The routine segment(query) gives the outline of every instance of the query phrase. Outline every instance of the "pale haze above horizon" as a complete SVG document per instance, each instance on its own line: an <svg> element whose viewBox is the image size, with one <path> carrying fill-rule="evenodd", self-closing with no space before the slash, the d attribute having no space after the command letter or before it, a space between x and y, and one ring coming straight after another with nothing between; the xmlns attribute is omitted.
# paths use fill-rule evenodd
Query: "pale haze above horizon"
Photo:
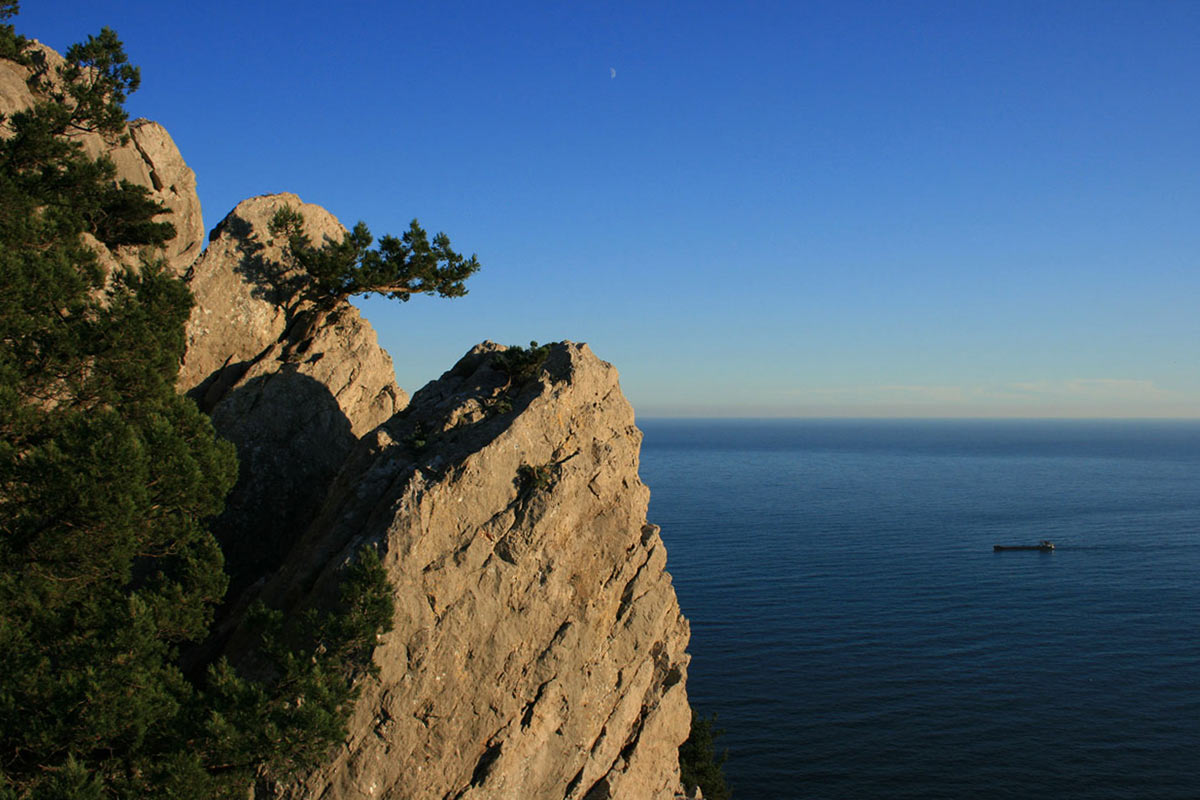
<svg viewBox="0 0 1200 800"><path fill-rule="evenodd" d="M27 0L13 22L19 32L61 50L106 26L115 29L143 78L128 110L163 123L196 173L207 229L248 196L289 190L332 211L346 226L363 219L375 235L402 232L413 217L483 263L465 298L359 301L394 360L400 386L414 392L479 342L582 341L620 370L623 389L640 416L995 417L1200 417L1200 2L503 3L123 2Z"/></svg>

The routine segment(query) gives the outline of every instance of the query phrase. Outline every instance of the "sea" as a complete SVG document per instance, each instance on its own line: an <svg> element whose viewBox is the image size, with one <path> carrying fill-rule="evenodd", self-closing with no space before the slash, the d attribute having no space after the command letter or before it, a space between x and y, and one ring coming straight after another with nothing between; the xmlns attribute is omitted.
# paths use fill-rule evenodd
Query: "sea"
<svg viewBox="0 0 1200 800"><path fill-rule="evenodd" d="M724 770L736 800L959 798L1195 800L1200 797L1200 421L679 420L643 419L642 479L651 489L650 520L661 526L679 602L692 628L688 689L693 707L723 730L716 747L728 752ZM1026 545L1052 539L1055 551L994 552L993 545Z"/></svg>

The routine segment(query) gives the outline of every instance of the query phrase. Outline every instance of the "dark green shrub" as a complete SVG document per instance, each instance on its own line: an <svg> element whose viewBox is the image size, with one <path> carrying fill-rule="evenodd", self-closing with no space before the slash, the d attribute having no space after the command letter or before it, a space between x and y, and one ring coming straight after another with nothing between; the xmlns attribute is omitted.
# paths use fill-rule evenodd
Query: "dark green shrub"
<svg viewBox="0 0 1200 800"><path fill-rule="evenodd" d="M418 453L426 447L428 443L428 436L422 424L418 422L414 426L412 431L405 441L414 453Z"/></svg>
<svg viewBox="0 0 1200 800"><path fill-rule="evenodd" d="M495 363L498 368L509 376L511 386L519 386L534 378L542 368L549 353L550 345L540 345L535 341L531 341L528 348L513 345L504 351L497 354Z"/></svg>
<svg viewBox="0 0 1200 800"><path fill-rule="evenodd" d="M518 469L518 483L522 494L530 494L536 491L541 491L549 488L557 475L557 467L551 463L539 465L522 464Z"/></svg>
<svg viewBox="0 0 1200 800"><path fill-rule="evenodd" d="M690 736L679 748L679 759L682 782L689 793L699 786L706 800L728 800L731 796L730 790L726 784L722 769L728 754L724 751L718 758L714 748L714 739L724 732L714 728L716 715L711 720L702 718L693 709Z"/></svg>

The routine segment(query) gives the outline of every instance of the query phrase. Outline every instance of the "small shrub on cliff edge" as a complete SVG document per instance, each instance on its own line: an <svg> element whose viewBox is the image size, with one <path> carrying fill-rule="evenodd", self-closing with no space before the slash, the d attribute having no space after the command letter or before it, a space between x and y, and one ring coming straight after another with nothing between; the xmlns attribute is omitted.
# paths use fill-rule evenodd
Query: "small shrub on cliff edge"
<svg viewBox="0 0 1200 800"><path fill-rule="evenodd" d="M555 465L551 463L536 465L522 464L518 469L518 482L522 494L529 494L549 488L553 482L557 471Z"/></svg>
<svg viewBox="0 0 1200 800"><path fill-rule="evenodd" d="M496 355L496 366L508 375L510 387L520 385L534 378L545 362L550 350L550 345L540 345L535 341L531 341L528 348L514 345Z"/></svg>
<svg viewBox="0 0 1200 800"><path fill-rule="evenodd" d="M681 779L686 789L690 792L699 786L706 800L729 800L731 795L721 768L727 757L727 752L717 756L714 747L714 739L722 734L722 730L714 730L715 716L710 720L702 718L693 709L690 736L679 748L679 758Z"/></svg>
<svg viewBox="0 0 1200 800"><path fill-rule="evenodd" d="M428 434L421 423L417 421L409 435L405 440L406 443L414 453L418 453L424 449L428 443Z"/></svg>

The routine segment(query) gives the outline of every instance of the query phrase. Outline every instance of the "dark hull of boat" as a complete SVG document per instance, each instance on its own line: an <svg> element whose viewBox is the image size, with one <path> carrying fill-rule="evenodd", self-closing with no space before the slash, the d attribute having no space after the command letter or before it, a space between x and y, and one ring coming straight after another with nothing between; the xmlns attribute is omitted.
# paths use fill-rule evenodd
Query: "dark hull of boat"
<svg viewBox="0 0 1200 800"><path fill-rule="evenodd" d="M1052 546L1032 545L1024 546L1018 545L1014 546L994 545L994 551L1031 551L1052 552L1055 548Z"/></svg>

